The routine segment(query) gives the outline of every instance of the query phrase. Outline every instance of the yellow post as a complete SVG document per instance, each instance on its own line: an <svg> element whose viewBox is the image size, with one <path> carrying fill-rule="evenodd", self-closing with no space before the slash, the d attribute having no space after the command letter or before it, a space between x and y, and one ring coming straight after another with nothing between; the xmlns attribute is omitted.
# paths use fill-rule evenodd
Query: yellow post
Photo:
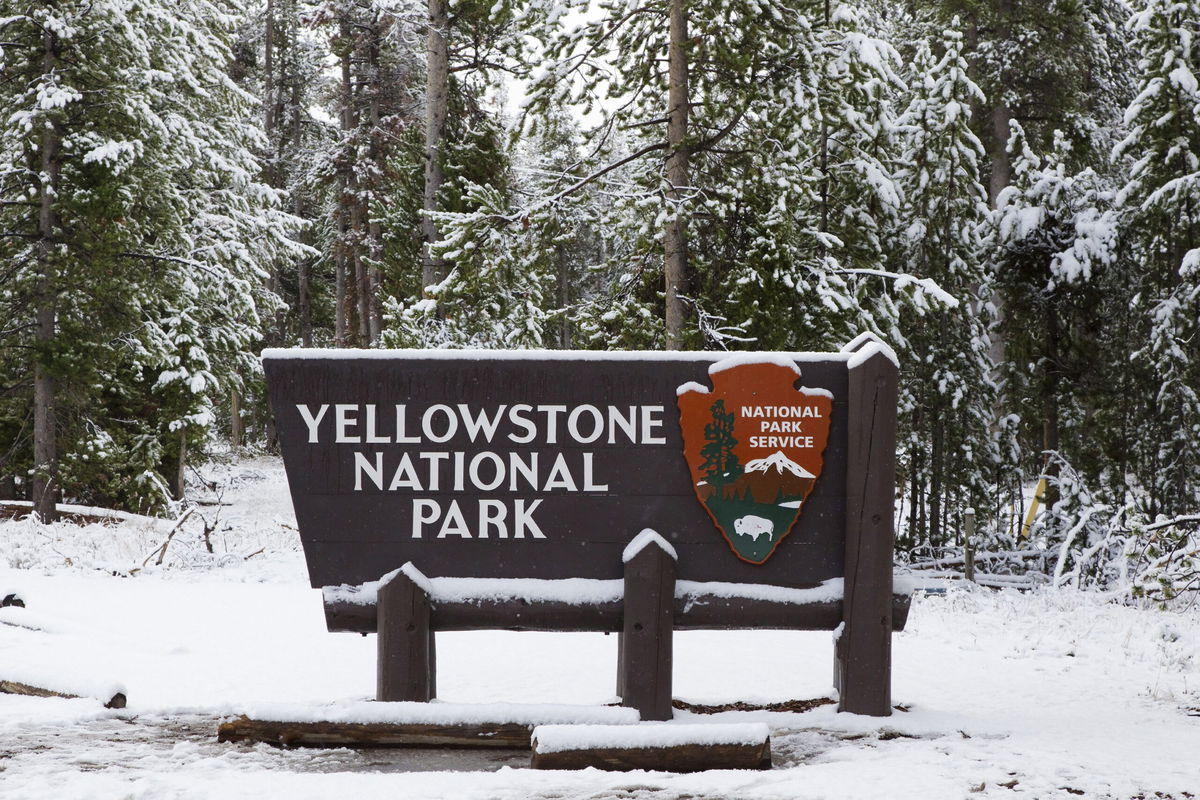
<svg viewBox="0 0 1200 800"><path fill-rule="evenodd" d="M1028 538L1031 526L1038 510L1039 506L1043 500L1047 487L1047 481L1045 476L1042 476L1037 485L1022 527L1021 533L1019 538L1024 539Z"/></svg>

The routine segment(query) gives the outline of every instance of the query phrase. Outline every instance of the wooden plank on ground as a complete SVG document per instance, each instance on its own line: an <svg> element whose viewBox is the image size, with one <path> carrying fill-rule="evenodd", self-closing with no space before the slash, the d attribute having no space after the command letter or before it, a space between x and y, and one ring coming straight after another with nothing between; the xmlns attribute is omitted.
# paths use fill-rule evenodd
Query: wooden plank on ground
<svg viewBox="0 0 1200 800"><path fill-rule="evenodd" d="M244 742L263 743L286 747L347 747L370 748L420 747L521 749L529 749L533 725L516 723L447 724L312 722L257 720L242 716L221 724L218 729L218 741L230 743Z"/></svg>
<svg viewBox="0 0 1200 800"><path fill-rule="evenodd" d="M695 772L719 769L769 769L771 765L769 729L760 723L727 725L579 726L550 725L537 727L533 732L531 767L536 769L576 770L590 767L611 771L647 770L673 772Z"/></svg>
<svg viewBox="0 0 1200 800"><path fill-rule="evenodd" d="M0 679L0 693L47 698L54 697L68 699L78 699L82 696L39 687L19 682ZM106 698L102 697L97 699L101 700L106 708L121 709L126 707L127 699L123 692L117 692Z"/></svg>

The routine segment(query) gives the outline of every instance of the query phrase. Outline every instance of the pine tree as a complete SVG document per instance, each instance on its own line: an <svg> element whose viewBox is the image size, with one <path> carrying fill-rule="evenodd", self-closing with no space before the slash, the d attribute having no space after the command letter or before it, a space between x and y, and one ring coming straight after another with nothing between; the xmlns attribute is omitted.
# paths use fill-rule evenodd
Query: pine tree
<svg viewBox="0 0 1200 800"><path fill-rule="evenodd" d="M712 422L705 425L704 432L705 443L699 451L703 460L699 469L710 485L716 487L718 491L724 486L737 480L743 474L743 468L734 452L737 442L734 435L735 412L725 410L724 399L718 399L711 408Z"/></svg>
<svg viewBox="0 0 1200 800"><path fill-rule="evenodd" d="M1 106L4 110L0 152L2 260L17 267L4 309L25 332L17 344L32 354L28 360L4 360L5 383L27 399L32 377L38 429L29 466L35 468L34 498L45 508L58 492L80 500L145 509L160 508L168 494L178 494L188 451L205 440L219 397L258 366L253 354L261 313L273 311L275 299L264 289L272 265L297 247L290 237L293 219L278 208L276 194L259 182L253 149L262 139L250 117L252 99L235 86L224 69L230 64L233 16L224 2L199 2L178 6L154 0L60 1L6 20ZM2 448L7 452L29 452L21 437Z"/></svg>
<svg viewBox="0 0 1200 800"><path fill-rule="evenodd" d="M898 247L910 270L933 280L958 300L955 305L940 304L928 309L916 304L900 320L898 338L905 370L901 388L901 471L907 484L908 523L899 538L907 546L947 544L951 527L965 509L988 507L999 456L991 431L996 399L988 350L989 290L980 231L987 218L986 191L979 181L984 148L971 129L972 107L983 101L982 93L968 76L961 33L950 29L942 33L938 58L923 44L918 46L911 68L909 104L897 121L903 148L897 180L903 199L900 215L903 227Z"/></svg>
<svg viewBox="0 0 1200 800"><path fill-rule="evenodd" d="M1128 179L1117 198L1126 211L1125 231L1131 259L1140 266L1130 283L1134 320L1127 333L1132 342L1132 363L1151 380L1142 390L1153 393L1153 401L1140 431L1141 474L1149 492L1149 512L1170 514L1193 509L1200 500L1200 459L1194 446L1200 435L1200 277L1200 81L1200 43L1200 4L1194 0L1145 0L1128 21L1138 49L1140 78L1137 95L1124 114L1128 132L1115 151L1129 163Z"/></svg>

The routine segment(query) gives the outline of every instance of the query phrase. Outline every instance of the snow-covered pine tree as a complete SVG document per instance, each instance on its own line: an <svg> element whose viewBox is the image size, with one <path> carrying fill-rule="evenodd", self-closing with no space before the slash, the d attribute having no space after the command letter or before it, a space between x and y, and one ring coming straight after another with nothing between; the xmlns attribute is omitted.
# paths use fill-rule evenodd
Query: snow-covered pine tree
<svg viewBox="0 0 1200 800"><path fill-rule="evenodd" d="M146 510L160 508L167 494L177 493L188 449L203 441L219 396L257 364L251 349L258 338L259 314L275 303L264 287L272 263L294 250L292 217L279 209L275 193L259 182L254 150L261 142L251 98L236 87L224 69L231 62L232 4L210 0L177 4L153 0L64 0L33 6L3 20L0 169L3 262L15 267L4 309L29 359L3 359L4 381L40 409L32 459L22 458L25 467L39 465L33 499L51 507L55 495ZM4 445L8 452L30 452L27 433Z"/></svg>
<svg viewBox="0 0 1200 800"><path fill-rule="evenodd" d="M1129 164L1128 178L1117 199L1126 212L1125 235L1129 258L1140 267L1131 278L1132 323L1127 330L1132 362L1151 382L1135 389L1153 396L1151 407L1131 446L1141 452L1140 473L1148 491L1149 514L1195 511L1200 501L1200 458L1195 443L1200 440L1200 40L1200 3L1195 0L1142 0L1129 20L1140 60L1138 94L1125 112L1127 134L1114 151Z"/></svg>
<svg viewBox="0 0 1200 800"><path fill-rule="evenodd" d="M1037 154L1024 136L1023 128L1015 122L1009 146L1014 182L998 196L992 235L996 290L1007 310L999 324L1008 357L1001 369L1005 407L1020 418L1019 438L1024 455L1016 467L1028 482L1044 472L1054 478L1060 464L1067 463L1091 486L1103 478L1114 488L1112 498L1119 504L1129 449L1123 439L1131 396L1125 391L1128 367L1119 351L1126 332L1128 297L1119 290L1123 269L1115 262L1117 219L1111 206L1112 191L1103 178L1089 167L1073 173L1073 145L1065 135L1056 135L1054 148L1043 157ZM1065 536L1069 526L1046 532L1052 538ZM1057 503L1053 479L1047 507Z"/></svg>
<svg viewBox="0 0 1200 800"><path fill-rule="evenodd" d="M943 32L936 57L925 44L919 44L910 67L908 104L896 123L902 146L896 178L903 199L899 216L902 228L896 259L913 272L934 280L957 300L957 304L906 308L899 319L900 336L894 338L902 354L900 463L907 514L898 538L906 547L954 543L952 533L965 508L989 509L999 456L992 432L996 395L988 349L989 291L980 232L987 219L987 194L979 179L984 149L971 128L972 107L984 101L981 92L968 75L961 34L956 26Z"/></svg>

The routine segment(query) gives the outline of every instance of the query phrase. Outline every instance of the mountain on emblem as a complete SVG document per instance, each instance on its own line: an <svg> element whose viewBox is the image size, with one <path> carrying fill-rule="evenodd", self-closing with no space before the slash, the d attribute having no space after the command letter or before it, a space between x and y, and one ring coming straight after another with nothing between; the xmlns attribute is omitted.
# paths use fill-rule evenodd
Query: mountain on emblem
<svg viewBox="0 0 1200 800"><path fill-rule="evenodd" d="M820 474L832 410L832 396L827 390L793 387L801 373L792 360L781 357L745 355L715 363L708 369L713 388L690 382L677 389L685 454L696 494L737 557L752 564L763 564L792 530Z"/></svg>

